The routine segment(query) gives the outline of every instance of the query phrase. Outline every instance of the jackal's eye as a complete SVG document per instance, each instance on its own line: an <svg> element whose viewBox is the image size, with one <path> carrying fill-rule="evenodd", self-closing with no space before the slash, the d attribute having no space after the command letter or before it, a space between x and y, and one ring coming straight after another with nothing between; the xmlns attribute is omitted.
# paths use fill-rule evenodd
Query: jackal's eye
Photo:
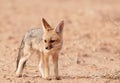
<svg viewBox="0 0 120 83"><path fill-rule="evenodd" d="M45 44L47 41L48 40L44 40Z"/></svg>
<svg viewBox="0 0 120 83"><path fill-rule="evenodd" d="M54 40L50 40L50 43L54 43L56 41Z"/></svg>

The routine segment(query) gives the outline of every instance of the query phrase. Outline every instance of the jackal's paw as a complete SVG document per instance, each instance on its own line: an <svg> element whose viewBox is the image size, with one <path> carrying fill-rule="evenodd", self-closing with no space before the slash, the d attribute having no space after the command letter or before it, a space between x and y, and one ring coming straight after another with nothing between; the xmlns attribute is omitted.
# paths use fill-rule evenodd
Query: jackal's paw
<svg viewBox="0 0 120 83"><path fill-rule="evenodd" d="M43 77L43 79L48 80L53 80L49 77Z"/></svg>
<svg viewBox="0 0 120 83"><path fill-rule="evenodd" d="M16 77L22 77L22 74L20 74L16 73Z"/></svg>
<svg viewBox="0 0 120 83"><path fill-rule="evenodd" d="M61 80L61 78L59 77L53 77L53 80Z"/></svg>

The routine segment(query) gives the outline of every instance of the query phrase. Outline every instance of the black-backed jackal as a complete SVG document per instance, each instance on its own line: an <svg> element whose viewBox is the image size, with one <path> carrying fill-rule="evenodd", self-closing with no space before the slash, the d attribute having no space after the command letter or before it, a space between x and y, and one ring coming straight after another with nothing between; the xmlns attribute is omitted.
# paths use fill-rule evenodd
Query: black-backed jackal
<svg viewBox="0 0 120 83"><path fill-rule="evenodd" d="M64 21L62 21L56 26L58 27L53 28L49 25L45 19L43 17L42 22L42 28L34 29L27 32L22 41L21 44L18 55L17 60L16 76L20 77L22 75L22 71L26 62L31 55L32 51L37 51L37 52L39 55L40 56L39 69L42 76L42 78L46 79L50 79L49 76L49 63L48 59L49 61L49 56L53 56L52 57L54 68L55 79L59 79L58 74L58 57L59 57L58 55L60 50L61 50L63 42L63 33Z"/></svg>

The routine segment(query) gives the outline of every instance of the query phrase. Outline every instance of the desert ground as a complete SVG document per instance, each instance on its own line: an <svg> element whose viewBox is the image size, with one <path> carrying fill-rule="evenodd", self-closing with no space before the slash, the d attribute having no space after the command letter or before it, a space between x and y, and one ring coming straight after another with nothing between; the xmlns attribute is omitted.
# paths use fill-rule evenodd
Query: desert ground
<svg viewBox="0 0 120 83"><path fill-rule="evenodd" d="M118 0L0 0L0 83L56 83L120 83L120 1ZM42 79L38 69L38 62L36 54L33 54L28 61L25 68L23 72L23 77L19 78L15 76L16 63L16 59L18 54L18 50L22 39L25 33L29 30L35 28L41 28L41 19L43 17L47 20L52 27L54 27L63 19L65 23L64 30L64 44L59 56L59 72L61 80L50 80L50 81ZM51 61L51 76L53 76L52 65Z"/></svg>

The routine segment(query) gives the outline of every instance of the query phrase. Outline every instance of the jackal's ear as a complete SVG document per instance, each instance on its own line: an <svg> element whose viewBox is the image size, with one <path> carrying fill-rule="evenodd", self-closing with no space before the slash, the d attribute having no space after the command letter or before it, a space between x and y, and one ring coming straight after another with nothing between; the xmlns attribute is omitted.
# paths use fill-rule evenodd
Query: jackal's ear
<svg viewBox="0 0 120 83"><path fill-rule="evenodd" d="M50 25L48 23L43 17L42 20L42 25L44 30L47 31L51 30L52 29Z"/></svg>
<svg viewBox="0 0 120 83"><path fill-rule="evenodd" d="M55 29L56 33L61 34L63 31L64 23L63 19L57 26Z"/></svg>

